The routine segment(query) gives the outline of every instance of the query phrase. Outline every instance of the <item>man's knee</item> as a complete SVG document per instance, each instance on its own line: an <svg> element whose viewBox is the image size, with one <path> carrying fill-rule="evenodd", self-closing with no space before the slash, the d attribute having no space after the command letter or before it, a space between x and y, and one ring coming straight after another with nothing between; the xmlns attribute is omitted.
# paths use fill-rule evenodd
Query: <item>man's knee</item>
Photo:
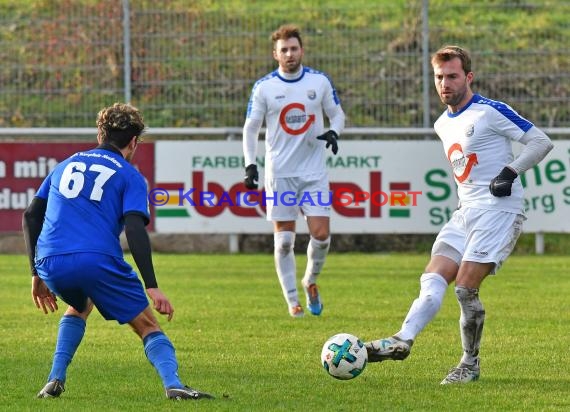
<svg viewBox="0 0 570 412"><path fill-rule="evenodd" d="M92 311L94 307L94 305L91 299L87 299L87 301L85 305L85 309L81 312L72 306L69 306L66 311L65 314L66 315L79 317L86 321L88 317Z"/></svg>
<svg viewBox="0 0 570 412"><path fill-rule="evenodd" d="M479 298L479 289L475 288L469 288L461 286L455 286L455 292L456 296L459 303L465 313L472 315L476 317L486 315L482 304Z"/></svg>
<svg viewBox="0 0 570 412"><path fill-rule="evenodd" d="M274 244L275 252L282 254L287 254L294 249L295 233L288 231L282 231L274 233Z"/></svg>
<svg viewBox="0 0 570 412"><path fill-rule="evenodd" d="M144 310L132 320L128 323L141 339L148 335L149 333L156 332L161 330L156 318L152 312L151 306L146 306L148 307Z"/></svg>
<svg viewBox="0 0 570 412"><path fill-rule="evenodd" d="M444 277L443 277L437 273L424 273L420 278L420 290L419 299L433 307L437 312L441 305L448 286L447 282Z"/></svg>
<svg viewBox="0 0 570 412"><path fill-rule="evenodd" d="M310 234L314 238L320 241L325 241L330 235L330 218L323 216L307 216L307 222Z"/></svg>
<svg viewBox="0 0 570 412"><path fill-rule="evenodd" d="M315 236L311 236L311 241L314 248L319 249L328 249L330 245L330 240L331 242L330 236L327 236L327 237L323 239L314 237Z"/></svg>

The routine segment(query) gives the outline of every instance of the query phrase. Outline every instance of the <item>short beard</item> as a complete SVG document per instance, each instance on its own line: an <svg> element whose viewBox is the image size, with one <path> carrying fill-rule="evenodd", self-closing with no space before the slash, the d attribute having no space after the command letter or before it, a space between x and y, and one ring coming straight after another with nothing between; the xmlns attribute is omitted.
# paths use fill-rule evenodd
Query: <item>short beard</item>
<svg viewBox="0 0 570 412"><path fill-rule="evenodd" d="M297 62L292 68L289 66L285 66L287 69L286 73L293 74L298 72L301 64L301 62Z"/></svg>
<svg viewBox="0 0 570 412"><path fill-rule="evenodd" d="M460 95L456 94L444 99L443 96L441 99L443 103L449 106L455 107L459 105L465 95L465 93L464 93Z"/></svg>

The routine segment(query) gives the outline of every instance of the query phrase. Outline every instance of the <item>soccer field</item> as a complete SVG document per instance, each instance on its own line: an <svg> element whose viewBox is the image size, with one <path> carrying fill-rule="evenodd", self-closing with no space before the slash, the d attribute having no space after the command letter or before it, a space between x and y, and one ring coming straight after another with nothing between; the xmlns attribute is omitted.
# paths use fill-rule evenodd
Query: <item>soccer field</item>
<svg viewBox="0 0 570 412"><path fill-rule="evenodd" d="M273 255L155 255L158 283L175 307L174 319L169 324L163 317L160 323L175 345L180 364L180 375L188 385L213 393L219 398L195 403L167 401L158 377L144 355L141 342L128 327L105 321L95 311L88 324L84 340L67 374L66 392L58 399L35 399L49 372L59 318L66 308L62 303L58 314L45 315L32 304L26 256L0 255L0 305L0 366L1 374L0 409L17 411L152 410L257 411L449 411L466 410L489 411L543 411L570 410L570 358L568 354L570 321L570 258L546 256L512 256L497 275L486 280L480 293L487 313L481 352L481 379L464 386L441 386L440 381L462 356L458 328L459 308L450 287L440 313L418 338L407 361L369 364L359 378L342 382L327 376L320 364L321 346L330 335L346 331L366 340L387 336L397 331L419 287L418 279L428 255L331 254L319 281L325 307L322 317L290 318L274 273ZM298 271L304 268L305 256L298 256Z"/></svg>

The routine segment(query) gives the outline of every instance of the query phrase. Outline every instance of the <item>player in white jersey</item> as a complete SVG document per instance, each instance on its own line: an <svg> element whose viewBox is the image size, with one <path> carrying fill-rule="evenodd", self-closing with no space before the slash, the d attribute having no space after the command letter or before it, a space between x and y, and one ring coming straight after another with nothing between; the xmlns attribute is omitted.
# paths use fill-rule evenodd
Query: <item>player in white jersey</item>
<svg viewBox="0 0 570 412"><path fill-rule="evenodd" d="M541 161L553 147L552 142L543 132L504 103L488 99L473 93L471 86L474 76L468 51L456 46L445 46L432 55L435 86L442 102L447 105L447 109L435 123L434 128L441 140L452 169L458 189L459 207L440 231L432 247L431 258L420 279L420 293L411 306L400 330L394 336L365 343L370 362L406 359L416 337L435 316L439 310L448 285L455 281L455 292L460 308L460 327L463 355L458 365L452 369L440 384L466 383L478 379L480 374L479 354L485 311L479 297L479 288L486 276L495 273L512 251L519 236L524 219L523 189L518 176ZM520 155L515 160L511 147L511 140L525 145Z"/></svg>
<svg viewBox="0 0 570 412"><path fill-rule="evenodd" d="M301 211L306 219L310 235L307 251L307 266L301 283L305 292L308 310L314 315L320 315L323 307L316 281L324 263L330 244L330 201L325 149L330 147L335 156L339 148L337 140L344 127L345 116L335 89L330 79L323 73L301 65L304 51L299 29L292 25L283 25L272 34L273 56L278 63L278 69L258 80L254 85L248 105L246 119L243 130L243 147L246 169L244 183L248 189L258 189L258 174L256 158L259 133L264 120L266 124L265 159L265 192L267 219L274 222L274 255L277 274L291 317L302 317L304 312L298 298L294 249L297 216ZM325 128L324 114L328 118L329 128Z"/></svg>

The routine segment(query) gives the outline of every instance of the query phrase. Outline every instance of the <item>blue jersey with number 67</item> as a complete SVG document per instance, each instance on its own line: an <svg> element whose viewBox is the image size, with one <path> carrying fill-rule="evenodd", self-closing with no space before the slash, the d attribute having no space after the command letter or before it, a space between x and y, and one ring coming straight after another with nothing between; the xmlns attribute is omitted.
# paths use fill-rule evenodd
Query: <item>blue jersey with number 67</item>
<svg viewBox="0 0 570 412"><path fill-rule="evenodd" d="M47 176L38 190L36 196L47 200L47 208L43 225L37 244L36 260L49 256L80 252L95 252L119 257L123 256L119 238L124 226L124 216L129 213L136 213L142 215L148 224L149 218L146 183L143 177L118 151L97 148L89 151L76 153L56 166L54 170Z"/></svg>

